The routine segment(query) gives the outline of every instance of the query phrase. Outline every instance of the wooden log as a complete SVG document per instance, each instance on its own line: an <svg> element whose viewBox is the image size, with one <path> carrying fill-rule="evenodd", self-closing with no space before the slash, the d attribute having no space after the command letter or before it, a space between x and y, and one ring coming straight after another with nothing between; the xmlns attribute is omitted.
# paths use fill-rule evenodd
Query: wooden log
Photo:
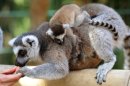
<svg viewBox="0 0 130 86"><path fill-rule="evenodd" d="M17 84L14 85L16 86L130 86L130 70L113 70L108 73L107 77L107 81L101 85L98 85L96 82L95 77L94 79L97 70L95 69L85 69L83 70L70 72L70 74L68 74L65 78L57 80L52 80L48 81L50 80L34 79L26 77L22 78L21 78ZM3 67L5 68L4 69L9 68L11 67L9 66L5 66L0 66L0 71L1 69L3 70Z"/></svg>

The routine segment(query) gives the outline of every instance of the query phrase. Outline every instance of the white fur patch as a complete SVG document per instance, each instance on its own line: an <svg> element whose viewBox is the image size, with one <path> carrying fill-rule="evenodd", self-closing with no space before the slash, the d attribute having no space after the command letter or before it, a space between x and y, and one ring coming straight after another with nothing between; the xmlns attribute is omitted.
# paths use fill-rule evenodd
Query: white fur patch
<svg viewBox="0 0 130 86"><path fill-rule="evenodd" d="M20 49L22 49L22 47L20 46L17 46L13 47L14 54L17 55Z"/></svg>
<svg viewBox="0 0 130 86"><path fill-rule="evenodd" d="M65 35L65 34L65 33L58 36L56 36L56 38L63 42L63 39Z"/></svg>
<svg viewBox="0 0 130 86"><path fill-rule="evenodd" d="M52 32L51 28L49 28L46 33L46 35L50 36L53 40L55 38L53 34L53 30Z"/></svg>
<svg viewBox="0 0 130 86"><path fill-rule="evenodd" d="M30 47L30 45L27 41L28 38L30 40L34 42L32 44L33 48L35 45L37 47L39 44L37 37L33 35L28 35L22 38L23 45L24 44L26 46Z"/></svg>
<svg viewBox="0 0 130 86"><path fill-rule="evenodd" d="M48 35L53 35L53 30L52 32L51 28L49 28L46 33Z"/></svg>
<svg viewBox="0 0 130 86"><path fill-rule="evenodd" d="M17 37L12 39L7 43L11 46L14 46L14 43L17 38Z"/></svg>
<svg viewBox="0 0 130 86"><path fill-rule="evenodd" d="M27 54L29 58L36 58L34 57L38 58L39 56L39 50L40 50L39 46L39 42L37 37L33 35L29 35L22 38L23 45L24 44L26 47L23 48L27 50ZM30 46L30 44L26 42L28 38L29 40L34 41L32 44L32 46Z"/></svg>

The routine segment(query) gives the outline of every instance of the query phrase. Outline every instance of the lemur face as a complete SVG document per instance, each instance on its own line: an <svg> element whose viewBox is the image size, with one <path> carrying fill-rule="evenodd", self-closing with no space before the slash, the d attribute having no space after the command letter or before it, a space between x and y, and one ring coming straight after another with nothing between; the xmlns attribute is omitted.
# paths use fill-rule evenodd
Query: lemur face
<svg viewBox="0 0 130 86"><path fill-rule="evenodd" d="M66 34L66 30L64 29L70 29L70 25L68 24L60 24L62 25L58 25L50 26L50 27L46 33L48 35L59 44L62 44L63 42L63 40Z"/></svg>
<svg viewBox="0 0 130 86"><path fill-rule="evenodd" d="M29 60L30 59L34 58L39 56L39 43L37 37L33 35L26 35L28 36L23 36L15 38L9 41L9 45L13 47L13 51L17 58L16 59L15 65L18 66L22 67L26 65L26 64Z"/></svg>

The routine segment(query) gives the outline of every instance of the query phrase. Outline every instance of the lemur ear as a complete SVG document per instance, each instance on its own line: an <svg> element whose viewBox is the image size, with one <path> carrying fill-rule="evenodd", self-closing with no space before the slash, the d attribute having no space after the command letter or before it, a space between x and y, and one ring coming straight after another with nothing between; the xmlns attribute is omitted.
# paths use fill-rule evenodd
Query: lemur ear
<svg viewBox="0 0 130 86"><path fill-rule="evenodd" d="M46 35L50 35L49 36L53 35L53 30L52 32L51 28L49 28L46 33Z"/></svg>
<svg viewBox="0 0 130 86"><path fill-rule="evenodd" d="M8 43L11 47L14 46L14 43L17 38L18 37L11 39Z"/></svg>
<svg viewBox="0 0 130 86"><path fill-rule="evenodd" d="M25 46L30 47L37 47L39 42L38 41L37 37L32 35L27 35L29 36L26 36L22 38L22 42Z"/></svg>

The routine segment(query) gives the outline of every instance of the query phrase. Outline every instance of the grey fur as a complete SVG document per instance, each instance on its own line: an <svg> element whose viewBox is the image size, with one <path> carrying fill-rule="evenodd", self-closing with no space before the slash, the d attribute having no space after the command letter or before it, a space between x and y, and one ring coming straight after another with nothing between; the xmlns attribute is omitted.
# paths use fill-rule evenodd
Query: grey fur
<svg viewBox="0 0 130 86"><path fill-rule="evenodd" d="M118 40L118 33L115 27L112 25L106 22L102 21L101 22L92 20L89 24L92 25L97 26L101 26L105 27L110 31L112 32L114 40Z"/></svg>

